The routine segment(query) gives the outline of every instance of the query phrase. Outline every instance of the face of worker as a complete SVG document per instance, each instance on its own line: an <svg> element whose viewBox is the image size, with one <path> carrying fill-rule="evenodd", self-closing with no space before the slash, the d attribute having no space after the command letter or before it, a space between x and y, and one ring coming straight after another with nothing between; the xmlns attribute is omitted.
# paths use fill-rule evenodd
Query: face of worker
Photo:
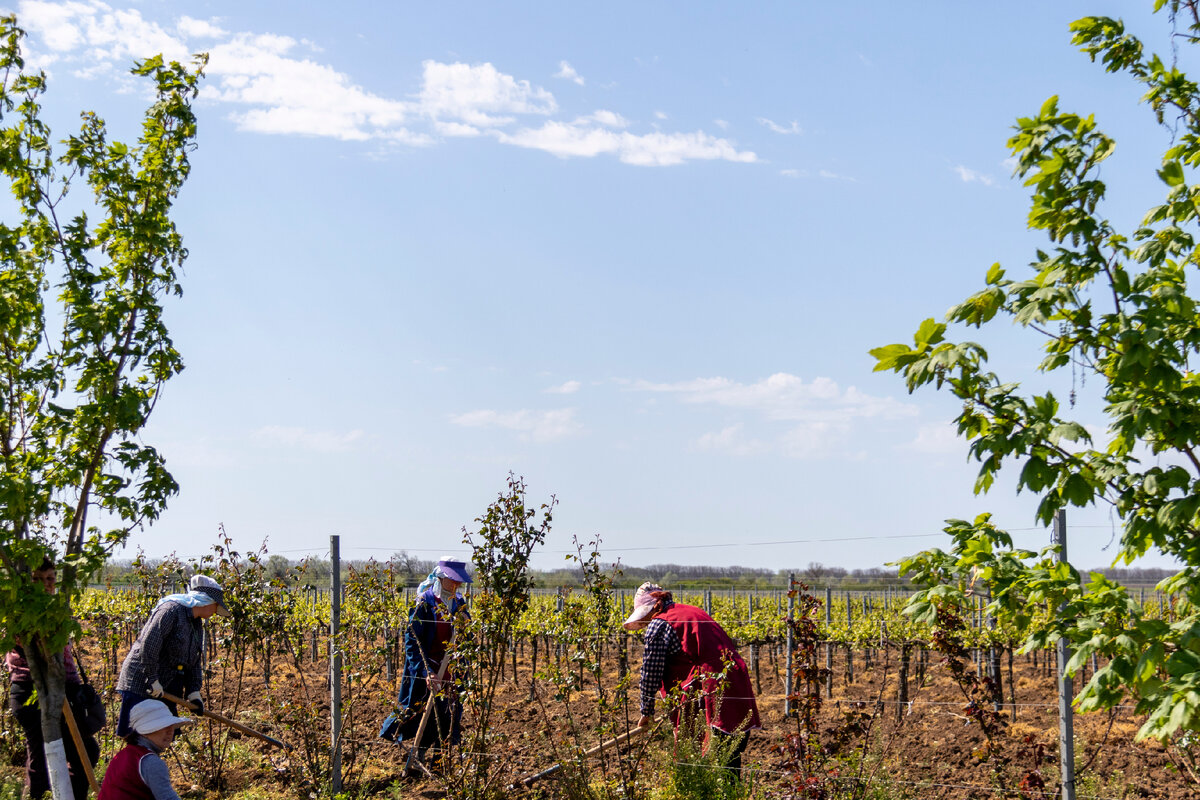
<svg viewBox="0 0 1200 800"><path fill-rule="evenodd" d="M172 743L175 737L176 730L176 726L168 726L168 727L149 733L142 735L160 749L164 749Z"/></svg>
<svg viewBox="0 0 1200 800"><path fill-rule="evenodd" d="M218 606L216 603L211 603L204 606L197 606L192 609L194 617L201 619L206 619L211 617L216 613Z"/></svg>
<svg viewBox="0 0 1200 800"><path fill-rule="evenodd" d="M35 570L32 574L33 580L37 583L41 584L46 593L50 594L54 594L56 590L56 570L52 568L45 570Z"/></svg>
<svg viewBox="0 0 1200 800"><path fill-rule="evenodd" d="M462 585L462 582L446 577L441 577L440 580L443 593L451 594L455 594Z"/></svg>

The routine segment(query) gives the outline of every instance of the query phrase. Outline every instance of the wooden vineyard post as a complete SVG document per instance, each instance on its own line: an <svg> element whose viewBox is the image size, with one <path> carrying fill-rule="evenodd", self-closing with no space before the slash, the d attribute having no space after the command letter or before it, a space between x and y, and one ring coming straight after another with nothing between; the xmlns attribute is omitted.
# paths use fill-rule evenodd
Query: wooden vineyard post
<svg viewBox="0 0 1200 800"><path fill-rule="evenodd" d="M786 634L786 667L785 676L786 680L785 695L785 717L790 717L794 714L791 697L793 690L793 665L794 633L793 628L795 604L795 574L790 572L788 582L788 604Z"/></svg>
<svg viewBox="0 0 1200 800"><path fill-rule="evenodd" d="M826 675L825 679L826 697L831 699L833 692L833 652L832 629L832 588L826 585L825 592L825 610L826 642L825 646L826 656Z"/></svg>
<svg viewBox="0 0 1200 800"><path fill-rule="evenodd" d="M1071 652L1066 639L1060 637L1057 643L1057 666L1059 723L1060 774L1062 778L1062 800L1075 800L1076 795L1074 758L1073 709L1071 703L1073 695L1073 680L1066 672L1066 667L1071 657ZM1067 549L1066 516L1065 510L1060 509L1056 514L1054 528L1054 542L1059 548L1055 559L1061 564L1068 564Z"/></svg>
<svg viewBox="0 0 1200 800"><path fill-rule="evenodd" d="M910 642L904 642L901 646L898 680L898 691L897 722L903 719L909 699L908 690L908 680L911 657L911 646Z"/></svg>
<svg viewBox="0 0 1200 800"><path fill-rule="evenodd" d="M330 540L331 568L332 575L331 598L330 647L331 737L332 752L331 757L331 796L336 796L342 792L341 753L341 739L342 699L341 695L342 661L339 638L341 606L340 542L339 535L331 535Z"/></svg>

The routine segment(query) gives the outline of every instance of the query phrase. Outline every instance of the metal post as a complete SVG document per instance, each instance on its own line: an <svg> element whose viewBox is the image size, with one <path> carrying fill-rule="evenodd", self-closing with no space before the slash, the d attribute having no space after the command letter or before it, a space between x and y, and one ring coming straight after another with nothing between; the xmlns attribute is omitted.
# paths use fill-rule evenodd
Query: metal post
<svg viewBox="0 0 1200 800"><path fill-rule="evenodd" d="M342 673L342 655L340 647L341 582L340 569L340 536L331 534L330 545L332 580L331 597L330 647L331 734L332 753L331 776L331 795L336 796L342 792L341 735L342 707L341 687Z"/></svg>
<svg viewBox="0 0 1200 800"><path fill-rule="evenodd" d="M1075 778L1073 723L1073 710L1071 702L1073 697L1073 679L1065 673L1066 666L1071 657L1071 652L1066 638L1060 638L1057 643L1058 692L1059 724L1060 770L1062 778L1063 800L1075 800L1076 793ZM1054 544L1058 545L1057 562L1068 563L1066 519L1065 510L1060 509L1056 515L1054 529Z"/></svg>
<svg viewBox="0 0 1200 800"><path fill-rule="evenodd" d="M788 604L786 637L787 641L786 664L785 713L785 717L793 716L793 710L791 696L793 692L793 660L794 638L793 628L795 604L795 574L790 572L788 584Z"/></svg>

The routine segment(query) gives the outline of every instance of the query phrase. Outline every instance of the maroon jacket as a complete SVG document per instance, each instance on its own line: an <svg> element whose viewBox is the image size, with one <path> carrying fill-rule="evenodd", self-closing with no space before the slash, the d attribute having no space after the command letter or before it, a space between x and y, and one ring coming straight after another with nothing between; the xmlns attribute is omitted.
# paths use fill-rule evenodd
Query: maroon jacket
<svg viewBox="0 0 1200 800"><path fill-rule="evenodd" d="M670 624L680 640L682 651L668 658L661 688L664 695L671 687L680 686L688 696L703 702L707 725L727 733L758 728L761 724L747 667L729 636L711 617L698 607L678 603L655 617ZM672 720L678 726L678 710L672 712ZM726 673L723 681L718 678L721 673Z"/></svg>
<svg viewBox="0 0 1200 800"><path fill-rule="evenodd" d="M10 675L10 679L13 683L33 681L22 647L18 646L5 655L5 666ZM63 649L63 656L65 671L65 683L80 684L81 680L75 662L70 644Z"/></svg>
<svg viewBox="0 0 1200 800"><path fill-rule="evenodd" d="M140 768L140 761L153 751L134 744L128 744L109 762L96 800L154 800L154 796L150 788L141 777Z"/></svg>

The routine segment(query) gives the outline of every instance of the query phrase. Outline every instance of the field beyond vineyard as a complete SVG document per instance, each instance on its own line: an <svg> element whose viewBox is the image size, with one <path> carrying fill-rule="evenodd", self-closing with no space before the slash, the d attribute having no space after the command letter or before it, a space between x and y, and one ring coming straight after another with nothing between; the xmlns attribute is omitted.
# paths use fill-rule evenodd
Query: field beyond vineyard
<svg viewBox="0 0 1200 800"><path fill-rule="evenodd" d="M931 798L1042 797L1014 791L1021 781L1043 780L1051 797L1056 786L1058 727L1053 675L1043 654L1001 658L1006 726L986 761L979 756L984 740L960 691L936 654L912 645L905 704L900 702L898 642L871 647L866 632L833 640L832 697L824 697L816 720L826 756L818 771L827 786L868 790L877 798ZM309 797L320 793L330 770L327 637L319 597L298 592L274 592L288 615L255 630L214 626L207 669L209 706L293 745L287 754L207 723L183 736L170 760L177 787L188 797ZM606 626L600 638L600 671L604 692L619 698L623 685L632 701L603 716L577 646L552 620L572 616L558 609L556 597L538 597L525 630L506 655L490 725L489 757L498 763L504 787L602 741L601 724L620 732L637 719L636 677L640 661L639 641ZM406 602L403 591L384 597L389 609L361 607L365 593L351 584L347 594L342 758L346 792L355 797L454 796L454 778L406 776L404 748L376 739L379 723L391 708ZM786 660L783 638L769 629L777 623L778 600L763 596L755 609L735 605L742 597L687 598L717 606L713 612L741 637L741 653L756 680L765 729L754 732L745 760L747 775L760 797L806 797L778 748L799 723L784 718ZM1166 799L1193 796L1193 786L1174 764L1179 755L1156 743L1133 743L1141 720L1127 707L1114 716L1076 717L1079 797ZM617 785L622 768L636 773L646 796L669 798L677 768L670 730L664 726L649 743L638 743L621 757L590 758L580 781L545 780L536 791L552 796L597 796ZM92 682L111 688L120 662L154 593L99 593L80 615L88 633L78 649ZM897 605L862 599L843 632L898 628ZM20 734L7 714L0 734L6 779L19 775ZM110 730L102 733L102 766L119 748ZM818 644L818 666L825 666L826 644ZM271 598L263 596L257 610L269 613ZM111 720L117 706L109 693ZM477 724L468 711L465 726Z"/></svg>

